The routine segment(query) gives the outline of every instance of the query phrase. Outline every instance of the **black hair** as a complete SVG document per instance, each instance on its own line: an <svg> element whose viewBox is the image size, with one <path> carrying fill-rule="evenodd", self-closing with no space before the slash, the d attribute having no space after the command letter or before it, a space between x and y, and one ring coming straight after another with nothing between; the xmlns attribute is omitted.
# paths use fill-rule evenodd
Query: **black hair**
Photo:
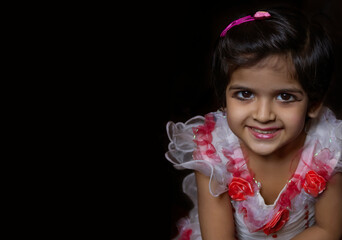
<svg viewBox="0 0 342 240"><path fill-rule="evenodd" d="M236 69L243 67L249 67L255 65L267 57L274 55L282 55L288 58L293 63L294 71L292 74L300 83L308 95L310 104L313 104L322 102L330 84L333 70L333 59L332 42L327 32L320 22L312 18L310 19L304 14L298 10L290 8L273 8L271 9L259 9L269 12L271 16L270 18L243 23L230 29L224 37L220 37L217 42L214 50L212 62L212 78L214 87L222 105L225 106L225 92L231 76ZM253 16L254 13L241 15L240 18L249 15Z"/></svg>

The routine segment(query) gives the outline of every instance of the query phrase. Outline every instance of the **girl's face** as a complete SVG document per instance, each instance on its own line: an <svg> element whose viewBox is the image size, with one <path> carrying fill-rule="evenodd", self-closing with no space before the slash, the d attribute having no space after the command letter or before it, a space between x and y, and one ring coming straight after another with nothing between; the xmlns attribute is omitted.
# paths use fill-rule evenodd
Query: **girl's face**
<svg viewBox="0 0 342 240"><path fill-rule="evenodd" d="M285 58L273 56L268 58L256 66L249 68L241 68L237 70L232 74L230 83L228 85L226 91L227 120L230 127L233 132L240 140L244 147L255 154L265 156L269 156L282 150L294 147L298 149L298 144L302 145L305 138L304 128L308 111L308 97L298 81L292 77L288 66L291 66Z"/></svg>

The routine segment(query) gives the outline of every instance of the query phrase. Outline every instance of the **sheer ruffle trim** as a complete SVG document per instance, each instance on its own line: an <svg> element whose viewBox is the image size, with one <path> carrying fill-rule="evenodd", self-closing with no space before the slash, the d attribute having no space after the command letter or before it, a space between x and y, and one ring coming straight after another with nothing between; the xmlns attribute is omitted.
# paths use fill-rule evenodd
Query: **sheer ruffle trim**
<svg viewBox="0 0 342 240"><path fill-rule="evenodd" d="M177 123L169 122L167 125L167 133L170 140L169 150L166 154L166 158L173 163L175 168L180 169L191 169L196 170L210 177L210 183L209 190L213 196L217 196L228 190L228 185L232 180L232 178L243 178L251 182L248 170L238 140L228 127L226 120L225 113L219 111L214 113L209 113L205 117L197 116L184 123ZM304 179L308 171L313 170L328 180L333 173L342 172L342 159L341 155L342 137L342 121L337 119L331 110L327 108L323 108L321 114L318 118L312 120L302 155L302 163L298 168L296 173L298 178Z"/></svg>
<svg viewBox="0 0 342 240"><path fill-rule="evenodd" d="M187 217L180 219L177 223L178 233L179 233L177 237L172 240L202 240L198 216L197 192L196 182L194 173L192 173L185 177L183 181L183 190L190 198L193 201L194 205L193 209L192 209Z"/></svg>
<svg viewBox="0 0 342 240"><path fill-rule="evenodd" d="M337 119L332 111L326 107L324 107L321 112L321 116L317 118L312 120L309 132L307 134L307 144L315 144L315 152L313 153L312 164L312 168L315 168L319 171L323 172L327 172L329 176L324 177L328 178L336 172L342 172L342 153L341 155L342 147L342 121Z"/></svg>
<svg viewBox="0 0 342 240"><path fill-rule="evenodd" d="M215 197L227 191L227 183L230 177L225 165L221 160L212 142L213 140L212 132L214 131L216 124L214 114L209 114L204 117L197 116L184 123L178 123L168 122L167 127L167 132L170 142L168 149L169 150L165 155L168 160L172 163L176 169L192 169L200 172L205 175L210 177L209 191Z"/></svg>

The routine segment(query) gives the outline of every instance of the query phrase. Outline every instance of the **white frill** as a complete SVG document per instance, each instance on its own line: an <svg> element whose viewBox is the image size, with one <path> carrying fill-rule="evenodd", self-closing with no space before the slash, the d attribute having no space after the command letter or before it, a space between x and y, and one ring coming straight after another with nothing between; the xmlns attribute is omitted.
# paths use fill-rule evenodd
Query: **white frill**
<svg viewBox="0 0 342 240"><path fill-rule="evenodd" d="M168 160L174 164L175 169L192 169L202 173L205 175L210 177L210 181L209 190L212 195L216 197L228 190L226 184L230 177L226 169L225 162L219 163L204 155L203 154L203 159L194 159L193 155L196 145L193 140L195 139L194 129L199 126L203 125L205 121L205 118L201 116L197 116L184 123L178 123L168 122L167 127L167 133L170 140L168 147L169 151L165 155ZM222 139L217 137L213 136L214 146L217 139ZM217 126L214 132L219 132ZM224 135L221 132L220 135Z"/></svg>
<svg viewBox="0 0 342 240"><path fill-rule="evenodd" d="M307 135L306 143L308 144L318 141L320 145L320 149L328 149L333 152L334 158L336 162L328 164L334 168L334 173L338 172L342 172L342 152L341 154L342 148L342 120L338 120L330 109L326 107L324 107L321 112L320 117L313 119L311 123L310 129Z"/></svg>

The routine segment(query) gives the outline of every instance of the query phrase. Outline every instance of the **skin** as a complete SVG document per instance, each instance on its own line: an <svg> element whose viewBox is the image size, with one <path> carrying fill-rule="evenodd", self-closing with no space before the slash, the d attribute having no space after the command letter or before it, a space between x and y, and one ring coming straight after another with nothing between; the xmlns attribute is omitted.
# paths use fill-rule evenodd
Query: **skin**
<svg viewBox="0 0 342 240"><path fill-rule="evenodd" d="M231 129L240 140L241 147L248 162L248 166L262 186L261 192L266 204L271 204L275 201L281 190L296 169L299 161L299 151L305 142L305 125L308 118L317 118L322 104L317 104L309 109L309 99L299 82L290 75L292 65L284 57L272 56L252 68L240 68L233 73L226 90L227 121ZM228 194L223 194L217 198L212 197L208 190L209 178L197 172L196 175L198 189L199 215L203 240L223 240L234 239L234 225L232 209ZM317 224L298 235L293 239L339 239L342 233L340 226L342 226L342 179L341 174L336 174L329 182L326 190L319 198L316 205L316 218Z"/></svg>

